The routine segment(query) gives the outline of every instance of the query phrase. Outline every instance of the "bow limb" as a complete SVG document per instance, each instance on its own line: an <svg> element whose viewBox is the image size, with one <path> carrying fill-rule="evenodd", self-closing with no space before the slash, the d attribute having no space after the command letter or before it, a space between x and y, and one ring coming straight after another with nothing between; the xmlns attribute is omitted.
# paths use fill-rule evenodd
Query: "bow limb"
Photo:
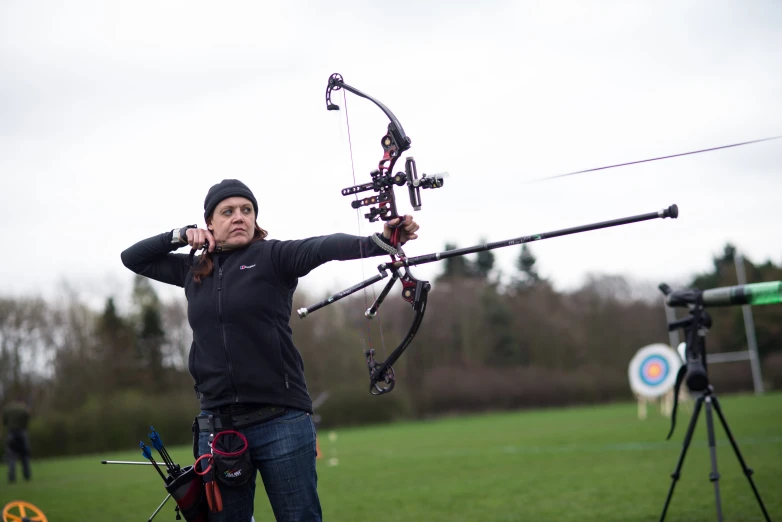
<svg viewBox="0 0 782 522"><path fill-rule="evenodd" d="M339 110L339 106L332 101L332 92L343 89L368 100L380 108L389 120L386 134L380 139L383 150L383 156L378 163L377 169L371 172L372 182L353 186L342 190L343 195L354 195L360 192L372 190L379 194L361 199L356 199L352 204L353 208L375 205L365 216L371 222L378 220L388 221L400 216L397 209L394 185L401 186L407 184L411 203L415 211L421 209L420 188L439 188L443 184L439 181L419 180L413 158L406 159L405 172L393 173L394 166L403 153L411 147L411 140L406 134L400 122L393 112L381 102L373 97L345 83L341 75L337 73L330 75L326 92L326 104L328 110Z"/></svg>
<svg viewBox="0 0 782 522"><path fill-rule="evenodd" d="M374 350L370 349L365 351L370 378L370 393L374 395L382 395L393 390L395 383L395 376L392 366L413 341L422 322L426 309L428 296L431 286L429 282L415 279L407 273L402 279L403 285L403 299L411 303L414 310L414 317L406 335L400 343L392 352L384 362L377 362L374 358ZM379 384L385 383L386 387Z"/></svg>
<svg viewBox="0 0 782 522"><path fill-rule="evenodd" d="M342 77L338 72L330 76L328 83L326 94L326 102L328 110L339 110L339 106L335 104L331 101L331 91L344 89L360 97L362 97L372 102L383 111L390 121L388 128L390 134L397 143L400 149L400 153L410 148L411 140L405 133L401 124L393 112L389 109L381 102L369 95L345 83Z"/></svg>

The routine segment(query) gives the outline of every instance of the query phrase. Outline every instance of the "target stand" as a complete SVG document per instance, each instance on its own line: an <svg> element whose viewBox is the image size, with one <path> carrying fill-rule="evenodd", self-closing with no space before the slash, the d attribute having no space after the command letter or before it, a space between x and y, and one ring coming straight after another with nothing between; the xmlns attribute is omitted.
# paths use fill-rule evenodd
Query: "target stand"
<svg viewBox="0 0 782 522"><path fill-rule="evenodd" d="M666 416L670 416L673 402L673 389L678 371L683 363L677 352L665 344L657 343L645 346L638 350L630 362L628 369L628 375L631 388L638 400L638 419L646 418L647 403L659 400L661 401L661 413Z"/></svg>

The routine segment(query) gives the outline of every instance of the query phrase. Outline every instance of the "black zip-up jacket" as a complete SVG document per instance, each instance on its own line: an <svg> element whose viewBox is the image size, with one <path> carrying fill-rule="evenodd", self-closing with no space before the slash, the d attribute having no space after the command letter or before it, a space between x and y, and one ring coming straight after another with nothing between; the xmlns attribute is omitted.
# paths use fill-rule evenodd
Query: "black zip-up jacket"
<svg viewBox="0 0 782 522"><path fill-rule="evenodd" d="M171 253L181 245L171 244L171 231L140 241L121 253L122 263L133 272L161 282L184 287L188 305L188 320L194 334L189 356L189 368L203 410L236 403L258 403L280 405L312 412L312 404L305 381L303 360L293 342L289 322L292 310L292 297L299 279L318 266L332 260L348 260L385 254L383 250L368 237L337 234L290 241L268 240L257 241L239 249L213 254L214 271L199 284L195 283L187 255Z"/></svg>

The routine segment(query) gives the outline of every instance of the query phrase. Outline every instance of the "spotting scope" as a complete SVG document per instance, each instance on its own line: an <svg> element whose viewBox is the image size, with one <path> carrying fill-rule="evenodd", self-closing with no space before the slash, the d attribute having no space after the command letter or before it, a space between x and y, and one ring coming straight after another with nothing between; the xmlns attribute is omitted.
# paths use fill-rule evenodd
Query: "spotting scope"
<svg viewBox="0 0 782 522"><path fill-rule="evenodd" d="M740 305L760 305L782 303L782 281L775 281L714 288L705 290L693 289L672 290L666 283L659 284L659 288L666 296L666 302L669 307L686 307L697 304L699 300L704 307L718 307Z"/></svg>

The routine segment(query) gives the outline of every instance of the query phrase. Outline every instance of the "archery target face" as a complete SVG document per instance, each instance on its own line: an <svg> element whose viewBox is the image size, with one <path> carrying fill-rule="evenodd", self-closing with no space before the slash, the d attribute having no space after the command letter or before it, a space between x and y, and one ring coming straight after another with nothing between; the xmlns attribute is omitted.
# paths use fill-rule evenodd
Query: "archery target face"
<svg viewBox="0 0 782 522"><path fill-rule="evenodd" d="M628 371L631 388L636 394L648 398L655 398L664 394L672 388L675 382L677 372L682 364L678 354L666 344L659 343L646 346L640 349L631 360Z"/></svg>

